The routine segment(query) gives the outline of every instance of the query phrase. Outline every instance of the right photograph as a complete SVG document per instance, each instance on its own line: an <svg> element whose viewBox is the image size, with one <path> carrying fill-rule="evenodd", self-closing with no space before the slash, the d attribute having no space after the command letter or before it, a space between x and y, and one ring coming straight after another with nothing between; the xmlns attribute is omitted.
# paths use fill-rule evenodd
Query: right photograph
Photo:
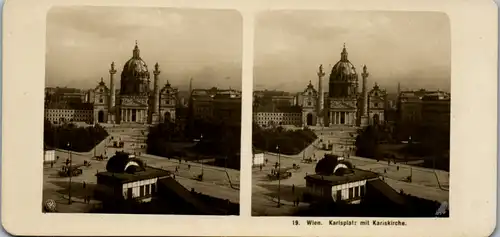
<svg viewBox="0 0 500 237"><path fill-rule="evenodd" d="M449 206L451 69L451 51L450 24L447 14L436 12L368 11L262 11L256 16L255 35L252 148L252 216L406 217L449 217Z"/></svg>

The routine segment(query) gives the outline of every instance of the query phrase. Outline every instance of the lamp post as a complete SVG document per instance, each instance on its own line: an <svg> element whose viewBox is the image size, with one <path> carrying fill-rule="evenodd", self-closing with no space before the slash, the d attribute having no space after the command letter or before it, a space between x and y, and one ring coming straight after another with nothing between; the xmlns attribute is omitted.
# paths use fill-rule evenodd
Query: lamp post
<svg viewBox="0 0 500 237"><path fill-rule="evenodd" d="M304 146L303 155L303 161L305 158L305 153L307 149L305 140L304 142Z"/></svg>
<svg viewBox="0 0 500 237"><path fill-rule="evenodd" d="M278 184L278 207L282 206L281 205L280 200L280 178L281 174L280 171L281 171L280 169L281 165L280 158L280 154L279 145L277 145L276 148L278 155L278 168L277 172Z"/></svg>
<svg viewBox="0 0 500 237"><path fill-rule="evenodd" d="M67 144L69 156L69 161L70 161L68 169L69 180L68 195L68 204L72 204L71 193L72 175L72 163L71 150L71 144L68 142Z"/></svg>
<svg viewBox="0 0 500 237"><path fill-rule="evenodd" d="M201 163L201 174L203 177L203 170L204 172L203 167L203 160ZM200 144L203 138L203 134L201 134L200 137Z"/></svg>
<svg viewBox="0 0 500 237"><path fill-rule="evenodd" d="M97 138L96 140L94 136L93 138L94 144L94 159L96 156L97 142ZM96 128L96 124L93 125L94 129Z"/></svg>

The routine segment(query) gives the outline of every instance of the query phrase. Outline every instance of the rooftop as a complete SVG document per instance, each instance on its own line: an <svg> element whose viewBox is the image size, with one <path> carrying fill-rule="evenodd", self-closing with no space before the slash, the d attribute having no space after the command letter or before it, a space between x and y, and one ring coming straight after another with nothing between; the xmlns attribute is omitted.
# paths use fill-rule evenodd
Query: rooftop
<svg viewBox="0 0 500 237"><path fill-rule="evenodd" d="M345 174L341 176L333 174L332 175L328 175L314 174L306 176L305 179L309 181L321 182L328 183L333 186L347 183L370 179L378 178L379 176L378 174L373 172L355 168L353 168L351 173Z"/></svg>
<svg viewBox="0 0 500 237"><path fill-rule="evenodd" d="M165 170L147 166L144 171L141 171L133 173L124 173L126 172L118 173L110 172L108 171L104 172L100 172L95 175L98 177L105 177L109 179L114 179L115 182L123 183L127 183L137 181L154 178L161 177L170 176L171 172Z"/></svg>
<svg viewBox="0 0 500 237"><path fill-rule="evenodd" d="M254 111L255 112L263 112L284 113L300 113L302 112L302 108L299 106L277 106L274 104L264 104L266 105L261 105L255 106Z"/></svg>
<svg viewBox="0 0 500 237"><path fill-rule="evenodd" d="M50 103L46 105L45 109L58 109L77 110L93 110L93 104L91 103L73 103L57 102L53 102L55 103Z"/></svg>

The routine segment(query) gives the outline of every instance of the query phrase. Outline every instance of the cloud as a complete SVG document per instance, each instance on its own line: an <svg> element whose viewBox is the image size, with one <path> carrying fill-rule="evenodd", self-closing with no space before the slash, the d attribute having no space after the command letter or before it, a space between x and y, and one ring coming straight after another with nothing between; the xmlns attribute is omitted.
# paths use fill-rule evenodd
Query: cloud
<svg viewBox="0 0 500 237"><path fill-rule="evenodd" d="M358 68L365 64L369 66L371 82L377 81L380 85L394 88L398 81L404 84L418 86L422 84L433 88L433 84L449 89L451 68L450 31L448 18L445 14L428 12L379 12L289 11L276 11L259 14L256 19L255 62L255 85L271 89L276 88L294 91L301 91L310 80L316 81L316 70L319 64L323 64L327 69L335 64L339 59L344 42L349 53L349 60Z"/></svg>
<svg viewBox="0 0 500 237"><path fill-rule="evenodd" d="M168 75L171 83L177 82L180 87L186 86L190 77L196 75L201 81L205 76L214 79L227 77L227 73L239 70L237 74L241 75L242 41L242 19L238 12L226 10L212 10L156 8L100 7L61 7L51 9L47 17L47 23L46 82L48 86L78 85L88 88L93 88L100 77L108 78L109 65L113 60L119 69L131 56L136 39L141 50L141 56L149 66L158 62L162 70L162 75ZM213 72L207 76L202 73L205 68L212 68ZM236 83L230 81L225 84L241 85L241 81ZM234 80L241 80L241 76L233 76Z"/></svg>

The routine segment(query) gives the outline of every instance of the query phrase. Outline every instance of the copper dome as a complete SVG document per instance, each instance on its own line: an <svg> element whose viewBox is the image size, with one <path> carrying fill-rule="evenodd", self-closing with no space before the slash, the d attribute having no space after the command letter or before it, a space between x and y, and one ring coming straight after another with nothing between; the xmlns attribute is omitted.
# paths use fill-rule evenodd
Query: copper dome
<svg viewBox="0 0 500 237"><path fill-rule="evenodd" d="M124 65L124 67L122 71L122 77L138 77L145 78L149 79L150 77L147 65L142 59L140 56L140 51L137 44L136 44L134 49L132 58L127 61Z"/></svg>
<svg viewBox="0 0 500 237"><path fill-rule="evenodd" d="M333 67L330 76L330 81L346 81L356 75L356 71L354 66L348 59L348 54L344 44L344 47L341 54L341 58Z"/></svg>

